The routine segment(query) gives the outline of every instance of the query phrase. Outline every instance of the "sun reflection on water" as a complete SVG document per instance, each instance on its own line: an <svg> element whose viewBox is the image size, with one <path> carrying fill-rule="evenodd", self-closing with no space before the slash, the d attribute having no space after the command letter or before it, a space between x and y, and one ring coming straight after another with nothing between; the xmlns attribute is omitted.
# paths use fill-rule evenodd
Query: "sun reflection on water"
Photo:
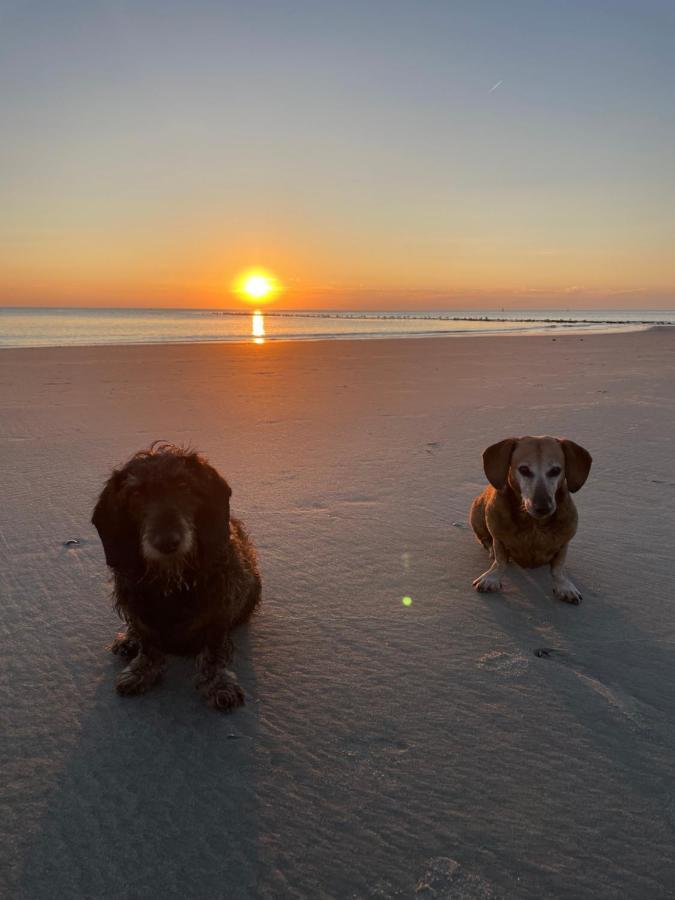
<svg viewBox="0 0 675 900"><path fill-rule="evenodd" d="M261 311L254 311L252 315L251 326L251 331L254 343L261 344L265 343L265 332L264 317Z"/></svg>

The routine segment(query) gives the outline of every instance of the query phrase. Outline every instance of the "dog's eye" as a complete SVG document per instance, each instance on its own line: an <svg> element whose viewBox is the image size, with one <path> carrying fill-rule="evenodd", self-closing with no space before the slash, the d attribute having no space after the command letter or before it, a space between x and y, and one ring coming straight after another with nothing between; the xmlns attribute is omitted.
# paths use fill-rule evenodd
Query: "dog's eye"
<svg viewBox="0 0 675 900"><path fill-rule="evenodd" d="M525 477L530 478L533 474L530 468L525 465L523 465L518 468L519 473Z"/></svg>
<svg viewBox="0 0 675 900"><path fill-rule="evenodd" d="M557 477L561 472L561 468L557 466L554 466L548 471L547 476L553 478L553 477Z"/></svg>

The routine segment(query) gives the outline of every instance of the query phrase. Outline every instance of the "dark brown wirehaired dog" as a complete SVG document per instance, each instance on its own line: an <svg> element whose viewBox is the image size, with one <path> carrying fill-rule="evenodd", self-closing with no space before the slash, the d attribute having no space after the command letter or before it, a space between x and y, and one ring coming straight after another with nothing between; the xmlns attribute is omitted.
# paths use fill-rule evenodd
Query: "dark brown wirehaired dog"
<svg viewBox="0 0 675 900"><path fill-rule="evenodd" d="M253 546L241 522L230 517L230 487L214 468L198 453L163 442L156 442L148 450L137 453L125 465L113 471L96 504L92 519L102 541L107 564L113 571L115 608L128 625L127 631L118 635L111 648L113 652L133 659L117 678L117 691L124 695L143 693L158 681L165 667L165 654L197 655L197 685L213 708L229 711L244 703L244 694L226 667L231 654L230 631L248 620L260 600L261 584Z"/></svg>
<svg viewBox="0 0 675 900"><path fill-rule="evenodd" d="M488 447L483 454L484 470L490 484L471 504L470 523L478 539L490 552L493 562L489 569L473 581L474 588L481 592L501 591L502 577L510 559L525 569L550 564L554 594L563 601L574 604L581 603L581 594L564 572L567 547L577 530L577 511L570 494L579 490L586 481L590 471L592 459L587 450L572 441L545 436L508 438Z"/></svg>

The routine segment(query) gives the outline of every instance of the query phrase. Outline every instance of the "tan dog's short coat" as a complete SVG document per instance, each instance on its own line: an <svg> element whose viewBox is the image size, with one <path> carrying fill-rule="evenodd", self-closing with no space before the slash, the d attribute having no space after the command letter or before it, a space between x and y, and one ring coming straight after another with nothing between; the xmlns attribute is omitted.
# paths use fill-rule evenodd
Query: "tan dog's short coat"
<svg viewBox="0 0 675 900"><path fill-rule="evenodd" d="M474 587L479 591L501 591L503 574L510 560L525 568L550 565L554 594L565 602L579 604L582 596L563 570L567 546L577 531L577 511L570 494L579 490L587 479L592 463L591 455L583 447L566 439L527 436L519 438L507 438L487 448L483 455L484 471L490 483L471 505L470 523L479 541L490 551L493 561L489 569L473 581Z"/></svg>

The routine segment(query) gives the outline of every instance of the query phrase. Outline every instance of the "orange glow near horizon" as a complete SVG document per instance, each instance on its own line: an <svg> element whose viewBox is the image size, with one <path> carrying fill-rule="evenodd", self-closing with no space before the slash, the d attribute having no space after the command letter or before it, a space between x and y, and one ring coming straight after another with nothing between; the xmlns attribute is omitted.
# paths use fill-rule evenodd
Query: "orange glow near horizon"
<svg viewBox="0 0 675 900"><path fill-rule="evenodd" d="M259 304L271 302L280 291L280 285L274 276L262 269L252 269L246 271L237 278L233 290L247 302Z"/></svg>

